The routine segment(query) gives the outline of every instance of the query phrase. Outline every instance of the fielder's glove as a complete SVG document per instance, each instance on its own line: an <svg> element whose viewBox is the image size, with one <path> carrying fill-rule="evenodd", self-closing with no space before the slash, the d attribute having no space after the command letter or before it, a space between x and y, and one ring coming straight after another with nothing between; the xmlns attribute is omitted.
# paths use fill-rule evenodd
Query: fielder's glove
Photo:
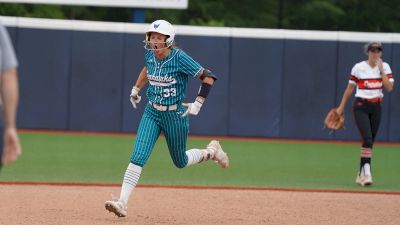
<svg viewBox="0 0 400 225"><path fill-rule="evenodd" d="M131 91L130 98L131 103L132 103L133 108L137 109L136 108L136 104L138 104L141 100L141 96L138 95L138 94L140 90L140 88L139 88L135 86L134 86Z"/></svg>
<svg viewBox="0 0 400 225"><path fill-rule="evenodd" d="M182 115L182 117L184 117L190 114L191 115L197 115L199 112L201 108L204 101L202 101L198 96L195 101L192 103L183 103L181 104L185 107L187 107L187 109Z"/></svg>
<svg viewBox="0 0 400 225"><path fill-rule="evenodd" d="M336 130L343 129L344 127L345 122L345 118L343 114L342 115L338 114L337 109L338 108L332 108L328 113L324 121L324 128L327 128L332 130Z"/></svg>

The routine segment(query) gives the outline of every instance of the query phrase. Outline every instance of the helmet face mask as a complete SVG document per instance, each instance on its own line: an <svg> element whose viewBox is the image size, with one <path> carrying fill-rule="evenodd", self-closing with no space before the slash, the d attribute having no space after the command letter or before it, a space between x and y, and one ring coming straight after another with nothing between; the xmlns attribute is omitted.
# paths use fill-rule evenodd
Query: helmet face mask
<svg viewBox="0 0 400 225"><path fill-rule="evenodd" d="M168 48L167 42L166 41L168 37L168 36L158 33L154 32L150 32L147 34L148 38L146 42L145 40L146 46L145 44L145 49L150 50L160 50Z"/></svg>
<svg viewBox="0 0 400 225"><path fill-rule="evenodd" d="M162 20L156 20L149 26L146 32L145 43L145 49L150 50L159 50L171 47L174 43L175 31L173 27L168 21ZM151 43L150 41L150 37L152 32L154 32L162 34L168 37L166 38L165 43L165 47L163 48L154 48L155 43Z"/></svg>

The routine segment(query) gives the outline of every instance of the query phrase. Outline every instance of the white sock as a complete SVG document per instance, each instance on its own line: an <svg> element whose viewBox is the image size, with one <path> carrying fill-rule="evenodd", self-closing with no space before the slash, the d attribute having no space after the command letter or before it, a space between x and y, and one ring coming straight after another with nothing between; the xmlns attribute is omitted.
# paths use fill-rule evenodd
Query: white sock
<svg viewBox="0 0 400 225"><path fill-rule="evenodd" d="M363 169L365 177L366 176L371 176L370 165L371 164L368 163L364 164Z"/></svg>
<svg viewBox="0 0 400 225"><path fill-rule="evenodd" d="M129 164L126 170L123 181L121 190L120 197L119 199L123 201L126 205L128 202L129 198L137 184L140 176L141 175L142 167L129 163Z"/></svg>
<svg viewBox="0 0 400 225"><path fill-rule="evenodd" d="M185 152L188 158L188 161L185 167L186 167L199 163L203 160L203 150L197 149L190 149Z"/></svg>
<svg viewBox="0 0 400 225"><path fill-rule="evenodd" d="M185 152L188 157L188 161L185 167L186 167L203 162L213 158L216 150L214 149L210 149L206 148L208 149L192 149L188 150Z"/></svg>

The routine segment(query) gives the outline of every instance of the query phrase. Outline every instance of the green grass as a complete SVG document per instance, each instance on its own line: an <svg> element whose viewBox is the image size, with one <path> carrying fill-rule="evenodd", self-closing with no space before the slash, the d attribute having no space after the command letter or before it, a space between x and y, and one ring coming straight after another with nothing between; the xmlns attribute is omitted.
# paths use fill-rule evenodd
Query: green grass
<svg viewBox="0 0 400 225"><path fill-rule="evenodd" d="M378 191L400 191L400 151L399 146L392 146L376 144L373 154L373 165L374 185L367 188L358 187L354 182L359 163L359 154L360 148L358 144L289 142L264 141L222 140L221 144L230 156L231 167L227 169L222 169L212 161L183 169L179 169L174 166L168 152L165 140L161 136L140 178L140 184L238 186L320 189L370 190ZM74 182L115 183L121 183L123 175L130 158L134 137L97 135L25 133L20 134L23 150L23 154L17 162L4 167L0 174L0 181ZM209 139L189 139L188 148L200 148L208 145Z"/></svg>

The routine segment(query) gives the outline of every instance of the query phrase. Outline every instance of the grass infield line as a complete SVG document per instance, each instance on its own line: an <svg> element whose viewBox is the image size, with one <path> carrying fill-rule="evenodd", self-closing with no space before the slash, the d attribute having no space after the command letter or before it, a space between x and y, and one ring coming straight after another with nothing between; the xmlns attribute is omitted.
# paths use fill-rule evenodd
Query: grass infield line
<svg viewBox="0 0 400 225"><path fill-rule="evenodd" d="M217 137L221 140L227 140L250 141L254 141L277 142L291 142L312 143L316 143L337 144L360 144L360 141L352 141L330 140L319 140L297 139L276 138L256 137L252 137L230 136L211 136L193 135L188 136L194 139L213 139ZM136 133L114 132L106 132L84 131L74 131L58 130L36 129L18 129L18 133L27 133L50 134L82 135L105 136L131 136L136 135ZM376 141L375 144L386 146L400 146L400 142L384 142Z"/></svg>
<svg viewBox="0 0 400 225"><path fill-rule="evenodd" d="M284 188L279 188L257 187L246 187L224 186L211 186L189 185L167 185L145 184L140 184L136 187L141 188L158 188L181 189L190 189L213 190L234 190L257 191L273 191L296 192L324 193L337 193L360 194L370 194L387 195L391 195L400 196L400 192L373 191L342 190L330 189L306 189ZM61 182L30 182L4 181L0 181L0 185L35 185L58 186L67 186L104 187L120 187L121 184L92 183Z"/></svg>

